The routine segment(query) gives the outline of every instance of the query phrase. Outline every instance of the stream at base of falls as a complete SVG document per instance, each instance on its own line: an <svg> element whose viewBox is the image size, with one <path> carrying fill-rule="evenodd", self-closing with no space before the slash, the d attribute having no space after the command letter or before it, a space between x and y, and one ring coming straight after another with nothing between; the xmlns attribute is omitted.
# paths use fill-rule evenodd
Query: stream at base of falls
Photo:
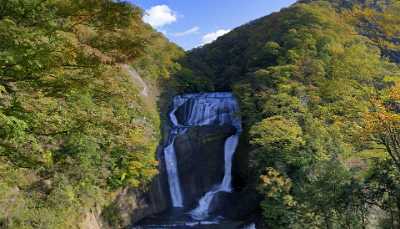
<svg viewBox="0 0 400 229"><path fill-rule="evenodd" d="M132 229L169 229L167 228L176 229L256 229L255 225L251 222L230 220L219 217L212 217L208 219L204 220L195 220L187 213L183 212L179 209L173 209L173 210L151 217L147 218L142 221L136 226L132 227Z"/></svg>

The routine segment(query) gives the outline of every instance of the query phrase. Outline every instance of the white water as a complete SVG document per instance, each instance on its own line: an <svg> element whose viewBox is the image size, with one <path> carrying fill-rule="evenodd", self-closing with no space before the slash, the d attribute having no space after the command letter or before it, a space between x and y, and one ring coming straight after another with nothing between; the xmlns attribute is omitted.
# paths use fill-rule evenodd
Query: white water
<svg viewBox="0 0 400 229"><path fill-rule="evenodd" d="M237 114L239 110L237 102L231 93L223 93L210 93L188 94L174 97L173 104L173 108L169 115L172 126L169 136L169 140L164 150L166 166L171 197L173 207L183 207L183 200L181 191L174 144L175 138L179 135L185 133L187 129L195 126L218 125L222 125L226 124L234 126L237 132L226 140L224 149L225 165L224 177L222 182L217 186L206 194L199 202L199 206L191 212L192 217L199 220L204 219L208 216L208 211L213 198L215 194L222 191L227 192L231 192L231 180L232 160L238 141L241 130L241 121ZM178 120L176 113L179 108L185 109L182 111L184 117L179 118L183 120Z"/></svg>
<svg viewBox="0 0 400 229"><path fill-rule="evenodd" d="M211 203L215 195L219 192L231 192L232 190L231 186L232 174L232 161L234 153L238 144L239 136L240 132L228 138L225 142L224 152L225 156L225 170L224 177L222 183L217 186L210 191L206 193L204 197L201 198L197 207L191 211L191 217L198 220L202 220L208 217L209 209Z"/></svg>
<svg viewBox="0 0 400 229"><path fill-rule="evenodd" d="M246 226L241 229L256 229L256 227L255 223L253 223L251 224Z"/></svg>
<svg viewBox="0 0 400 229"><path fill-rule="evenodd" d="M180 104L176 104L175 98L172 106L174 106L173 110L169 113L170 120L172 123L172 128L169 135L169 140L168 145L164 148L164 152L166 168L168 177L169 189L171 197L172 205L177 208L183 207L183 201L182 194L180 186L179 175L177 165L176 155L174 145L175 139L179 132L179 125L177 119L174 112L178 109Z"/></svg>
<svg viewBox="0 0 400 229"><path fill-rule="evenodd" d="M223 180L221 186L221 191L230 192L231 190L232 170L232 162L233 156L237 147L239 139L239 134L235 134L227 139L225 143L224 151L225 155L225 172Z"/></svg>
<svg viewBox="0 0 400 229"><path fill-rule="evenodd" d="M145 225L148 227L160 229L161 228L179 228L183 226L191 227L209 225L215 225L219 223L219 221L218 220L215 220L211 221L204 221L188 222L184 222L180 224L163 224ZM142 228L139 228L135 227L131 229L140 229ZM250 229L252 229L251 227Z"/></svg>
<svg viewBox="0 0 400 229"><path fill-rule="evenodd" d="M164 150L166 165L167 172L170 190L171 197L173 205L173 207L183 207L183 201L182 196L179 179L177 167L177 164L175 151L173 146L174 142L174 140L173 140L170 145L166 146Z"/></svg>

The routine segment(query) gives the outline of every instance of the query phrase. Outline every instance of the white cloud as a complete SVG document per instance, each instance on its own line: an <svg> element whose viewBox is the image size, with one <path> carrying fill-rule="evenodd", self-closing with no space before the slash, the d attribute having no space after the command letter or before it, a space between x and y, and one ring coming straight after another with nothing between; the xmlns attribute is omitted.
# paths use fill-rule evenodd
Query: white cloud
<svg viewBox="0 0 400 229"><path fill-rule="evenodd" d="M176 21L177 21L177 17L176 13L171 10L167 5L156 5L147 10L146 11L144 16L143 17L143 21L149 24L155 28L160 28L164 26L172 23Z"/></svg>
<svg viewBox="0 0 400 229"><path fill-rule="evenodd" d="M197 26L194 27L182 32L178 32L171 35L178 37L186 36L188 35L195 34L201 29Z"/></svg>
<svg viewBox="0 0 400 229"><path fill-rule="evenodd" d="M209 33L205 35L202 37L202 41L201 45L204 45L210 43L214 41L219 37L231 31L231 30L220 29L214 32L210 33Z"/></svg>

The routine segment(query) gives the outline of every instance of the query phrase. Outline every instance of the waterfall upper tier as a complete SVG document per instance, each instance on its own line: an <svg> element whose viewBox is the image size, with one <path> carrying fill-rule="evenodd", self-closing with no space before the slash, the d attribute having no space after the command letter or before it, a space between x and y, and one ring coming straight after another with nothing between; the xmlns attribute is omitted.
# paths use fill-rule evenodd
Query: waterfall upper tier
<svg viewBox="0 0 400 229"><path fill-rule="evenodd" d="M227 124L232 125L239 131L241 131L241 121L239 115L238 116L239 108L238 104L232 93L226 92L216 92L214 93L210 93L188 94L176 96L174 97L173 104L174 109L170 114L171 121L175 127L186 128L195 126L216 125L222 125Z"/></svg>

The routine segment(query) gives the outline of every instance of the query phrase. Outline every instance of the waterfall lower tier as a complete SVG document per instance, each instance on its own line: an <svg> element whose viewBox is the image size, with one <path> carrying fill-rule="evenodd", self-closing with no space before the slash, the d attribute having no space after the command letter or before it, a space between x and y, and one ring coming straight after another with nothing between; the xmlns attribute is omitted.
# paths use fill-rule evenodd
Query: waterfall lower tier
<svg viewBox="0 0 400 229"><path fill-rule="evenodd" d="M168 180L169 184L172 203L173 203L173 207L183 207L182 193L181 191L179 178L178 173L177 165L176 156L174 148L174 140L172 140L171 144L166 147L165 147L164 151L165 157L166 168L168 176Z"/></svg>
<svg viewBox="0 0 400 229"><path fill-rule="evenodd" d="M231 189L232 173L232 166L233 156L237 147L239 140L239 133L237 133L226 140L224 148L225 165L225 172L223 180L220 186L221 191L230 192L232 188Z"/></svg>
<svg viewBox="0 0 400 229"><path fill-rule="evenodd" d="M174 97L173 103L173 107L169 115L170 120L172 125L167 143L164 149L165 160L172 205L174 207L183 207L184 199L182 194L176 155L174 144L177 137L187 132L190 128L202 126L217 126L230 125L235 128L235 133L226 139L224 149L224 175L221 183L217 185L210 191L206 193L204 197L200 199L198 207L191 212L194 219L205 219L208 215L210 205L216 193L221 192L231 192L232 168L232 159L237 146L241 130L241 121L238 115L239 109L237 101L231 93L201 93L199 94L187 94Z"/></svg>
<svg viewBox="0 0 400 229"><path fill-rule="evenodd" d="M205 196L201 198L199 202L198 207L191 211L191 214L194 219L202 220L208 218L209 209L212 201L215 195L219 192L231 192L232 168L232 162L233 156L238 144L239 136L239 132L226 140L224 149L225 165L225 171L223 180L221 184L217 186L213 189L205 194Z"/></svg>

